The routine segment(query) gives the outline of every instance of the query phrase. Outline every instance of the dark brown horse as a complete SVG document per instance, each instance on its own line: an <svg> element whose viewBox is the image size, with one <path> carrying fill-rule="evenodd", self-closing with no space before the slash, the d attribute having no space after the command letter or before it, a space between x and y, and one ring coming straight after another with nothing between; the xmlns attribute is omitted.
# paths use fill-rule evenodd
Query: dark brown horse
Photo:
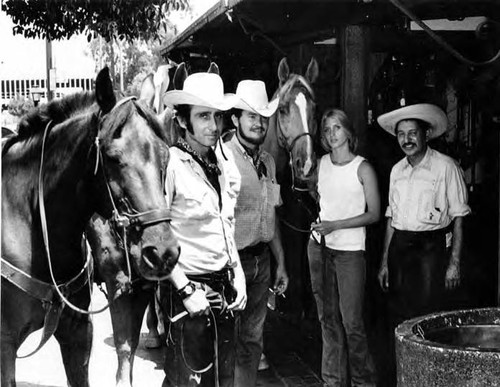
<svg viewBox="0 0 500 387"><path fill-rule="evenodd" d="M129 248L129 267L152 281L164 278L176 263L179 252L178 245L170 230L163 190L162 174L168 161L168 151L160 124L154 114L131 98L116 102L107 68L97 76L95 93L80 93L44 105L28 114L20 123L18 135L7 141L2 151L2 193L1 386L15 386L15 362L18 348L30 333L44 326L49 335L53 332L59 342L69 386L88 386L88 366L92 337L91 321L85 311L90 303L90 292L86 282L89 271L81 246L82 233L93 213L112 220L113 233L120 236L121 243ZM103 257L110 259L111 251L102 251Z"/></svg>
<svg viewBox="0 0 500 387"><path fill-rule="evenodd" d="M282 223L281 232L288 274L290 278L290 284L288 289L289 311L300 316L304 308L304 294L308 286L307 242L309 235L308 230L315 217L316 207L309 190L314 188L314 184L316 169L316 161L315 144L317 144L317 125L315 113L315 94L312 87L318 76L318 65L315 59L311 59L304 76L291 73L285 57L279 63L278 70L279 86L273 97L279 96L279 105L277 111L270 119L268 132L263 147L274 157L276 164L277 179L280 184L283 203L279 210L280 219Z"/></svg>

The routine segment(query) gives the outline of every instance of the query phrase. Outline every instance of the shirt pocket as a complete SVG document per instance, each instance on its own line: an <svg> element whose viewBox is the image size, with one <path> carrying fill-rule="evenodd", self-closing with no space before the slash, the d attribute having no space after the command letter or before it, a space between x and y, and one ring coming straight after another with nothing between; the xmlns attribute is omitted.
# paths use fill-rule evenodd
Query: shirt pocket
<svg viewBox="0 0 500 387"><path fill-rule="evenodd" d="M182 196L183 200L183 214L186 218L191 219L205 219L210 215L210 211L211 205L209 202L209 196L206 190L200 189L193 189L184 191Z"/></svg>
<svg viewBox="0 0 500 387"><path fill-rule="evenodd" d="M268 202L269 206L273 207L273 208L278 206L281 204L280 195L280 185L273 182L271 180L267 180L266 183L266 187Z"/></svg>
<svg viewBox="0 0 500 387"><path fill-rule="evenodd" d="M417 209L417 220L425 224L433 225L437 225L441 223L442 215L442 210L436 205L436 201L437 189L435 180L424 180L420 182L420 187L418 196Z"/></svg>

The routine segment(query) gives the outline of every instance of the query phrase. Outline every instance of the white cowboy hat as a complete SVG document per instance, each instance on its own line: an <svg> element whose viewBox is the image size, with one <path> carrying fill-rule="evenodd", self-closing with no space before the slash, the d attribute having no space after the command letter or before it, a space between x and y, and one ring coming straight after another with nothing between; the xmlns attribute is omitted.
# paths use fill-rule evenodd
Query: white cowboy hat
<svg viewBox="0 0 500 387"><path fill-rule="evenodd" d="M447 130L447 117L443 110L436 106L431 104L422 103L422 104L409 105L384 114L378 117L377 121L381 127L394 136L396 126L401 120L412 119L418 119L426 122L430 124L431 128L428 139L437 138Z"/></svg>
<svg viewBox="0 0 500 387"><path fill-rule="evenodd" d="M239 99L234 108L250 111L252 111L264 117L269 117L274 114L278 106L279 99L277 98L270 102L268 100L266 89L264 82L257 80L244 80L239 82L236 91L236 95Z"/></svg>
<svg viewBox="0 0 500 387"><path fill-rule="evenodd" d="M163 99L164 104L171 107L183 104L194 105L208 107L224 111L232 108L237 100L235 94L224 94L224 88L222 79L219 75L212 73L201 72L189 75L184 82L182 90L172 90L165 93Z"/></svg>

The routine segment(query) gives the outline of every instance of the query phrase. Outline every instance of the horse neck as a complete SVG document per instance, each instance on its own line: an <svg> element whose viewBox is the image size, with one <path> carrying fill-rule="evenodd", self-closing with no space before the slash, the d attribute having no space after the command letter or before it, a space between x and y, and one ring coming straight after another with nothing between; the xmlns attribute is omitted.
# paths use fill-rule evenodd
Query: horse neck
<svg viewBox="0 0 500 387"><path fill-rule="evenodd" d="M48 136L45 147L43 169L43 186L47 225L51 241L51 252L54 262L68 260L68 255L79 254L79 244L85 221L91 215L88 206L88 186L86 182L88 152L92 143L89 127L91 118L80 115L54 127ZM2 247L7 249L6 255L23 262L41 262L34 257L44 254L43 239L41 234L38 178L42 144L42 136L30 138L14 145L3 155L2 192L2 222L8 233L20 234L19 242L5 242L2 234ZM35 275L38 269L35 265L29 268ZM71 263L66 263L63 266L66 270ZM55 275L60 279L62 272Z"/></svg>

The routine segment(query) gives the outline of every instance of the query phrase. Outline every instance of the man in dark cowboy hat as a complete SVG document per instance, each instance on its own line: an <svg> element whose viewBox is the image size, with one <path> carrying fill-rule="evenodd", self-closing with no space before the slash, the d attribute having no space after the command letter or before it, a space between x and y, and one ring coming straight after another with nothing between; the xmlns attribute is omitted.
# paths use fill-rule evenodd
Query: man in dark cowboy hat
<svg viewBox="0 0 500 387"><path fill-rule="evenodd" d="M278 99L269 102L264 82L257 80L242 80L237 86L236 95L239 99L232 111L231 117L237 132L227 144L232 152L241 177L241 187L235 210L235 239L246 278L248 302L246 308L240 313L236 356L235 385L239 387L255 387L258 369L263 349L263 333L267 310L269 287L280 296L286 289L289 282L285 267L284 256L276 214L276 207L281 204L280 188L276 181L275 163L271 155L260 148L265 139L269 123L269 117L273 115L278 106ZM271 251L276 260L274 281L271 285Z"/></svg>
<svg viewBox="0 0 500 387"><path fill-rule="evenodd" d="M460 263L462 247L463 217L471 212L467 202L467 191L462 170L453 159L429 147L426 142L443 134L447 128L447 116L439 107L429 104L417 104L404 107L382 115L377 120L381 127L396 137L401 148L406 156L393 167L390 176L389 201L386 213L387 223L383 255L378 277L383 290L388 291L390 317L393 327L407 319L443 309L442 301L445 290L457 287L460 283Z"/></svg>
<svg viewBox="0 0 500 387"><path fill-rule="evenodd" d="M171 320L166 329L169 333L166 352L164 386L233 386L235 325L233 312L244 309L246 302L246 285L234 238L234 208L240 185L240 177L229 150L223 151L218 143L222 122L222 111L232 108L236 100L234 95L223 94L223 81L218 75L209 73L196 73L187 77L182 90L175 90L166 93L163 100L165 104L175 108L177 122L184 131L177 144L170 148L170 159L166 176L166 197L171 209L171 226L181 248L178 265L187 278L179 291L166 282L161 288L161 303L163 311ZM187 300L197 297L200 292L207 308L175 321L182 313Z"/></svg>

